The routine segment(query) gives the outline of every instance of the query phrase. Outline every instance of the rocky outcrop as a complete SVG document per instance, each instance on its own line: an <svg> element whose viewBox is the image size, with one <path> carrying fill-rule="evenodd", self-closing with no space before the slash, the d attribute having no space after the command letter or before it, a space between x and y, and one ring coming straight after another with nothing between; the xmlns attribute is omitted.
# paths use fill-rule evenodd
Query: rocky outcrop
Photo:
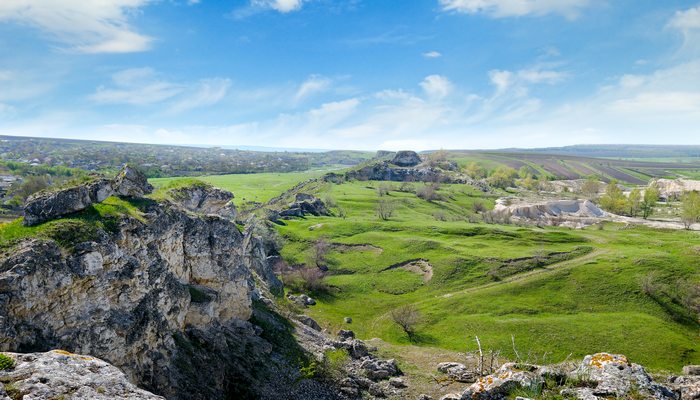
<svg viewBox="0 0 700 400"><path fill-rule="evenodd" d="M164 398L138 388L128 380L124 373L117 368L106 362L91 356L79 355L60 350L56 350L44 353L34 353L24 354L8 353L15 361L15 366L12 370L0 371L0 399L18 398L33 399L108 400L116 399L139 400L164 400Z"/></svg>
<svg viewBox="0 0 700 400"><path fill-rule="evenodd" d="M330 215L330 212L323 201L310 194L302 193L297 193L295 196L295 201L292 203L285 209L279 212L279 217L284 218L296 217L301 218L307 215L320 216L325 216Z"/></svg>
<svg viewBox="0 0 700 400"><path fill-rule="evenodd" d="M530 204L525 203L509 204L510 199L506 198L502 198L497 200L494 213L507 213L512 219L521 220L548 225L564 225L578 228L594 224L601 221L608 214L592 202L588 200L557 200L540 203Z"/></svg>
<svg viewBox="0 0 700 400"><path fill-rule="evenodd" d="M99 203L113 195L129 197L139 197L151 192L153 188L142 173L126 165L120 172L114 180L102 179L97 179L81 185L53 191L40 192L30 197L27 201L24 208L24 225L32 226L70 214L84 210L94 203Z"/></svg>
<svg viewBox="0 0 700 400"><path fill-rule="evenodd" d="M671 200L680 199L685 192L692 191L700 191L700 181L696 180L682 179L655 179L650 182L650 186L656 186L659 190L661 199L666 200Z"/></svg>
<svg viewBox="0 0 700 400"><path fill-rule="evenodd" d="M655 382L640 365L631 363L625 356L605 353L600 353L587 356L575 369L568 369L564 366L556 367L541 366L519 363L505 363L495 373L480 378L460 395L452 394L450 398L460 398L464 400L499 400L506 399L518 390L546 390L555 395L584 400L599 400L613 398L622 398L633 395L637 398L664 400L675 400L679 397L670 388ZM544 386L548 380L556 383L554 387Z"/></svg>
<svg viewBox="0 0 700 400"><path fill-rule="evenodd" d="M346 172L346 180L373 180L403 182L434 182L456 184L469 184L477 187L482 190L487 191L489 187L482 182L474 180L463 174L450 171L446 171L440 168L426 166L412 167L397 167L386 161L381 161L353 170Z"/></svg>
<svg viewBox="0 0 700 400"><path fill-rule="evenodd" d="M416 152L412 151L398 151L395 155L391 161L392 164L402 167L412 167L416 166L422 162L422 160Z"/></svg>
<svg viewBox="0 0 700 400"><path fill-rule="evenodd" d="M212 186L205 183L198 183L190 185L176 188L169 190L169 194L173 201L188 211L208 215L218 215L225 218L233 220L236 216L236 210L232 201L234 197L233 193Z"/></svg>

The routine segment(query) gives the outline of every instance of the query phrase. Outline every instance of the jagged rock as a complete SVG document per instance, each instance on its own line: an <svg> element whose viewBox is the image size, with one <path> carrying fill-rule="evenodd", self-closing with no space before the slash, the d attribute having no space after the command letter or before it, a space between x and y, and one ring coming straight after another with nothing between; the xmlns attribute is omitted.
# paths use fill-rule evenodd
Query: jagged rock
<svg viewBox="0 0 700 400"><path fill-rule="evenodd" d="M683 367L683 374L686 375L696 375L696 376L700 375L700 365L688 365Z"/></svg>
<svg viewBox="0 0 700 400"><path fill-rule="evenodd" d="M369 394L373 396L382 398L386 397L386 394L381 386L377 384L372 384L368 389Z"/></svg>
<svg viewBox="0 0 700 400"><path fill-rule="evenodd" d="M140 171L129 166L130 165L125 165L115 178L113 184L114 189L116 194L120 196L131 197L141 197L152 192L154 187L147 181L147 177Z"/></svg>
<svg viewBox="0 0 700 400"><path fill-rule="evenodd" d="M657 399L675 399L676 395L669 389L659 384L655 383L642 366L632 363L623 355L604 353L599 353L586 356L577 369L570 374L574 376L583 376L597 384L594 388L580 388L568 390L567 394L572 394L581 399L590 398L622 397L634 390L646 397Z"/></svg>
<svg viewBox="0 0 700 400"><path fill-rule="evenodd" d="M301 323L315 330L320 332L322 329L318 323L312 318L308 316L304 315L300 315L296 317Z"/></svg>
<svg viewBox="0 0 700 400"><path fill-rule="evenodd" d="M337 336L342 340L340 341L350 340L355 338L355 333L351 330L347 330L341 329L337 334Z"/></svg>
<svg viewBox="0 0 700 400"><path fill-rule="evenodd" d="M392 164L402 167L412 167L417 165L421 163L422 161L420 157L416 152L412 151L398 151L391 161Z"/></svg>
<svg viewBox="0 0 700 400"><path fill-rule="evenodd" d="M462 364L454 362L443 362L438 364L437 371L447 374L449 378L455 381L460 382L471 383L475 381L476 377L475 373Z"/></svg>
<svg viewBox="0 0 700 400"><path fill-rule="evenodd" d="M198 398L190 391L203 389L188 383L187 376L196 375L198 380L207 380L206 397L213 399L225 397L223 382L229 379L250 380L249 368L236 357L246 348L264 353L264 345L250 325L241 326L252 314L253 277L245 259L260 256L247 252L244 237L233 222L214 216L194 216L167 205L153 203L145 211L146 221L125 217L116 233L109 233L99 230L95 241L76 245L74 251L64 252L55 241L28 239L18 244L13 252L2 255L0 265L0 351L16 351L23 348L42 350L61 348L106 359L125 372L132 381L141 383L147 389L172 398ZM193 336L220 343L219 347L209 342L207 349L217 348L218 353L202 350L189 356L188 364L197 363L198 368L179 369L175 360L193 346L187 344ZM228 368L219 368L210 358L222 357Z"/></svg>
<svg viewBox="0 0 700 400"><path fill-rule="evenodd" d="M527 365L512 363L506 363L499 368L494 374L479 378L476 382L469 387L461 396L462 399L483 400L495 400L505 399L509 393L518 388L529 388L537 381L536 366Z"/></svg>
<svg viewBox="0 0 700 400"><path fill-rule="evenodd" d="M40 192L30 197L27 201L24 208L24 225L32 226L83 210L95 203L99 203L113 195L132 197L139 197L152 192L153 188L147 181L146 177L139 171L127 165L122 169L114 180L100 179L95 180L69 188L54 191Z"/></svg>
<svg viewBox="0 0 700 400"><path fill-rule="evenodd" d="M0 371L0 382L11 382L14 389L23 395L25 399L57 399L68 398L76 400L109 400L118 398L132 400L164 400L164 398L138 388L130 382L122 371L108 363L94 357L74 354L59 350L55 350L44 353L34 353L24 354L8 353L16 362L15 368L11 370ZM0 383L0 395L5 391Z"/></svg>
<svg viewBox="0 0 700 400"><path fill-rule="evenodd" d="M106 179L98 179L98 180L77 186L51 192L40 192L32 196L28 199L24 208L24 225L29 226L35 225L86 209L91 205L103 201L113 193L112 183Z"/></svg>
<svg viewBox="0 0 700 400"><path fill-rule="evenodd" d="M385 360L377 359L370 357L364 357L360 365L360 369L364 371L368 378L375 381L387 379L392 376L400 375L400 371L394 359Z"/></svg>
<svg viewBox="0 0 700 400"><path fill-rule="evenodd" d="M171 189L170 194L176 203L189 211L204 214L212 214L233 220L236 215L236 210L232 201L234 196L231 192L217 188L204 183L197 183L188 186Z"/></svg>
<svg viewBox="0 0 700 400"><path fill-rule="evenodd" d="M434 167L425 166L404 168L395 166L386 161L381 161L353 170L346 172L346 180L358 180L363 181L370 180L402 182L437 182L453 184L470 184L485 192L491 189L484 182L475 180L463 174L454 172L450 172Z"/></svg>
<svg viewBox="0 0 700 400"><path fill-rule="evenodd" d="M287 207L288 208L279 212L279 216L284 218L295 217L303 218L305 215L322 216L330 215L330 213L323 201L311 195L303 193L297 193L295 196L295 201Z"/></svg>
<svg viewBox="0 0 700 400"><path fill-rule="evenodd" d="M675 392L680 393L680 398L683 400L689 399L692 400L696 400L700 399L700 376L694 375L686 376L671 377L668 383L670 388L674 390Z"/></svg>

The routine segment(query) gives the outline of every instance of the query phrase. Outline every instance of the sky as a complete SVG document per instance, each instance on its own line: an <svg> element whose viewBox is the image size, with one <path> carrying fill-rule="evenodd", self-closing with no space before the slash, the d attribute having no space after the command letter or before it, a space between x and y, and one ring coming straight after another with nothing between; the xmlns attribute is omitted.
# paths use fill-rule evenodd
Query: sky
<svg viewBox="0 0 700 400"><path fill-rule="evenodd" d="M700 144L700 2L670 0L116 0L0 0L0 134L153 143L331 149L385 150L470 149L616 143Z"/></svg>

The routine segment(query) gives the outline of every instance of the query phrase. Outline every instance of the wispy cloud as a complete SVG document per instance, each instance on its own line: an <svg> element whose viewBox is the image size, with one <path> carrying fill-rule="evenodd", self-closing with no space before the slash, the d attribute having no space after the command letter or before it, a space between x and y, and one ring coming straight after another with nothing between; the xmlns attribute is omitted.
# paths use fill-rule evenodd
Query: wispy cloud
<svg viewBox="0 0 700 400"><path fill-rule="evenodd" d="M440 5L444 11L448 11L471 14L482 13L495 18L528 16L529 15L540 16L548 14L558 14L570 19L576 18L583 8L587 7L591 2L591 0L439 0Z"/></svg>
<svg viewBox="0 0 700 400"><path fill-rule="evenodd" d="M431 98L440 99L445 97L449 95L452 90L452 84L449 79L444 76L438 75L430 75L425 78L420 84L425 93Z"/></svg>
<svg viewBox="0 0 700 400"><path fill-rule="evenodd" d="M231 86L231 80L222 78L212 78L210 79L204 79L191 86L170 109L170 112L176 113L184 111L213 105L219 103L227 94Z"/></svg>
<svg viewBox="0 0 700 400"><path fill-rule="evenodd" d="M315 94L323 92L328 90L332 86L333 80L329 78L323 76L317 75L312 75L300 85L294 96L293 101L297 103Z"/></svg>
<svg viewBox="0 0 700 400"><path fill-rule="evenodd" d="M436 51L429 51L422 54L424 58L438 58L442 56L442 55L440 52Z"/></svg>
<svg viewBox="0 0 700 400"><path fill-rule="evenodd" d="M153 39L137 32L129 25L129 16L147 4L152 0L107 0L95 1L73 0L3 0L0 4L0 21L20 23L35 27L46 33L49 40L67 44L70 50L85 53L125 53L149 50Z"/></svg>
<svg viewBox="0 0 700 400"><path fill-rule="evenodd" d="M301 10L303 6L308 0L250 0L249 4L236 9L231 12L230 16L236 19L242 19L247 18L265 11L274 11L285 14Z"/></svg>

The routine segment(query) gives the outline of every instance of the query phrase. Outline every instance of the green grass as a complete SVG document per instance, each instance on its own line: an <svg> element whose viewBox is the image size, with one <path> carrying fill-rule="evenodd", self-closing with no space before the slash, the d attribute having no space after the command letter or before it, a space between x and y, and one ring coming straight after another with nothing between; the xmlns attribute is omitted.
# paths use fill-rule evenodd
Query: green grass
<svg viewBox="0 0 700 400"><path fill-rule="evenodd" d="M396 344L408 344L408 338L390 320L390 310L404 304L414 304L424 316L418 331L418 345L461 351L475 349L474 337L479 336L485 346L512 357L511 335L515 337L521 353L546 354L549 361L559 361L571 354L575 357L602 351L625 353L634 361L656 370L679 370L682 365L700 362L699 324L678 316L670 299L655 300L641 290L641 279L652 272L657 273L659 282L673 285L678 279L695 282L700 279L700 237L694 232L656 230L648 228L621 229L619 225L609 224L603 229L571 230L563 228L527 228L468 223L465 218L472 213L470 205L479 200L491 207L493 200L463 185L443 185L440 192L445 200L432 202L421 200L411 193L392 192L381 199L392 199L397 205L395 215L388 221L379 221L374 211L379 198L376 189L378 182L351 182L340 185L321 185L318 196L332 198L346 213L346 218L316 217L290 221L278 229L287 241L282 254L291 263L305 263L314 240L322 236L335 245L328 258L330 273L326 280L333 288L329 294L318 293L318 305L309 309L309 314L333 331L345 326L343 317L353 317L351 328L362 338L378 337ZM391 265L418 258L427 259L433 268L433 278L426 283L420 274L399 268L386 270ZM370 244L375 247L343 247L339 244ZM446 220L436 219L435 213L445 213Z"/></svg>
<svg viewBox="0 0 700 400"><path fill-rule="evenodd" d="M157 178L148 180L158 189L178 185L178 181L192 182L197 180L209 183L217 187L230 191L235 194L234 205L239 206L247 202L265 202L287 190L299 182L324 175L325 171L306 171L308 172L289 173L236 174L205 176L194 178Z"/></svg>

